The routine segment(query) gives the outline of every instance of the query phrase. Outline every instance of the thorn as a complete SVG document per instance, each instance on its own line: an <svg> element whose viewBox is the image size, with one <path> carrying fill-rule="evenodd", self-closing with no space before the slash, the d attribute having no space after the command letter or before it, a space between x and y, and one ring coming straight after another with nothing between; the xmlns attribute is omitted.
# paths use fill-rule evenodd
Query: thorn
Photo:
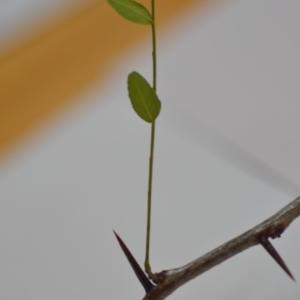
<svg viewBox="0 0 300 300"><path fill-rule="evenodd" d="M123 251L132 268L140 282L144 288L146 292L146 294L151 291L154 287L155 285L152 284L152 283L145 274L125 244L115 231L113 231L119 243L119 244Z"/></svg>
<svg viewBox="0 0 300 300"><path fill-rule="evenodd" d="M266 236L261 236L259 239L260 244L264 247L264 248L273 258L281 267L294 282L296 282L295 278L294 277L276 250L270 242Z"/></svg>

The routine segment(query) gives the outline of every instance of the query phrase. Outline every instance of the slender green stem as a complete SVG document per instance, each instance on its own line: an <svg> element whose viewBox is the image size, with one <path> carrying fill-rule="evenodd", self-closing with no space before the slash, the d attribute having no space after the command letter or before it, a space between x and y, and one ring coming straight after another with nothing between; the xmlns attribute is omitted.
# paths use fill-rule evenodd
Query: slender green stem
<svg viewBox="0 0 300 300"><path fill-rule="evenodd" d="M150 243L151 221L151 216L152 194L152 188L153 168L154 152L155 130L155 121L153 121L151 125L151 138L150 149L149 168L148 191L147 217L146 241L146 247L145 262L144 264L146 273L151 277L152 273L150 263L150 259L149 255L150 249ZM152 29L152 45L153 49L152 53L153 69L153 88L155 92L156 90L157 66L156 53L156 42L155 19L155 0L151 0L152 20L153 18Z"/></svg>
<svg viewBox="0 0 300 300"><path fill-rule="evenodd" d="M152 188L153 168L154 149L155 131L155 120L152 124L151 129L151 144L150 149L149 168L149 172L148 189L148 193L147 214L147 219L146 240L146 245L145 266L145 270L148 275L152 275L149 256L150 248L150 242L151 222L151 214L152 194Z"/></svg>

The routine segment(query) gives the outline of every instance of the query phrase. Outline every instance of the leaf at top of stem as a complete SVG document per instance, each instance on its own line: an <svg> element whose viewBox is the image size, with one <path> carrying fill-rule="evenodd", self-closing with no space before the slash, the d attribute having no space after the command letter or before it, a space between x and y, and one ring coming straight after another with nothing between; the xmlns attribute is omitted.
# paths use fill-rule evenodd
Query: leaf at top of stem
<svg viewBox="0 0 300 300"><path fill-rule="evenodd" d="M151 123L157 118L160 112L161 108L161 102L156 94L154 90L150 85L140 74L136 72L131 72L128 77L128 85L129 97L131 101L133 108L138 115L145 121Z"/></svg>
<svg viewBox="0 0 300 300"><path fill-rule="evenodd" d="M139 24L149 25L153 23L153 20L151 15L147 9L142 5L134 1L130 0L108 0L108 3L122 16L126 19Z"/></svg>

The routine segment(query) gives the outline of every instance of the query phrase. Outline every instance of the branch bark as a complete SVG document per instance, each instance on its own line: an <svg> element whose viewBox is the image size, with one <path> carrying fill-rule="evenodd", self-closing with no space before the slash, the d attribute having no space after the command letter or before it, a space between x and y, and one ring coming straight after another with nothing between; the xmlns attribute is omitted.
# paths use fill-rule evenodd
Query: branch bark
<svg viewBox="0 0 300 300"><path fill-rule="evenodd" d="M217 265L237 254L247 249L260 243L259 239L262 237L269 238L276 238L280 236L292 222L294 220L300 215L300 196L290 203L275 214L263 222L242 234L220 246L197 259L182 267L164 271L154 274L153 280L158 284L153 289L146 294L143 300L163 300L181 286Z"/></svg>

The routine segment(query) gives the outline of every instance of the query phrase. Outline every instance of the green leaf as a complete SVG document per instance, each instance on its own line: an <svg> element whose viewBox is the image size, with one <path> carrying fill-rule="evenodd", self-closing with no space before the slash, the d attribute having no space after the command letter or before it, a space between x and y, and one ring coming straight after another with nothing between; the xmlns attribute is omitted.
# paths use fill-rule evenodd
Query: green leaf
<svg viewBox="0 0 300 300"><path fill-rule="evenodd" d="M138 115L145 121L151 123L157 118L160 112L161 108L161 102L158 98L155 92L148 82L137 72L131 72L128 77L128 85L129 97L131 101L133 108Z"/></svg>
<svg viewBox="0 0 300 300"><path fill-rule="evenodd" d="M143 24L147 25L152 24L153 20L151 15L147 9L142 5L134 1L130 0L108 0L108 3L122 16L126 19L139 24Z"/></svg>

